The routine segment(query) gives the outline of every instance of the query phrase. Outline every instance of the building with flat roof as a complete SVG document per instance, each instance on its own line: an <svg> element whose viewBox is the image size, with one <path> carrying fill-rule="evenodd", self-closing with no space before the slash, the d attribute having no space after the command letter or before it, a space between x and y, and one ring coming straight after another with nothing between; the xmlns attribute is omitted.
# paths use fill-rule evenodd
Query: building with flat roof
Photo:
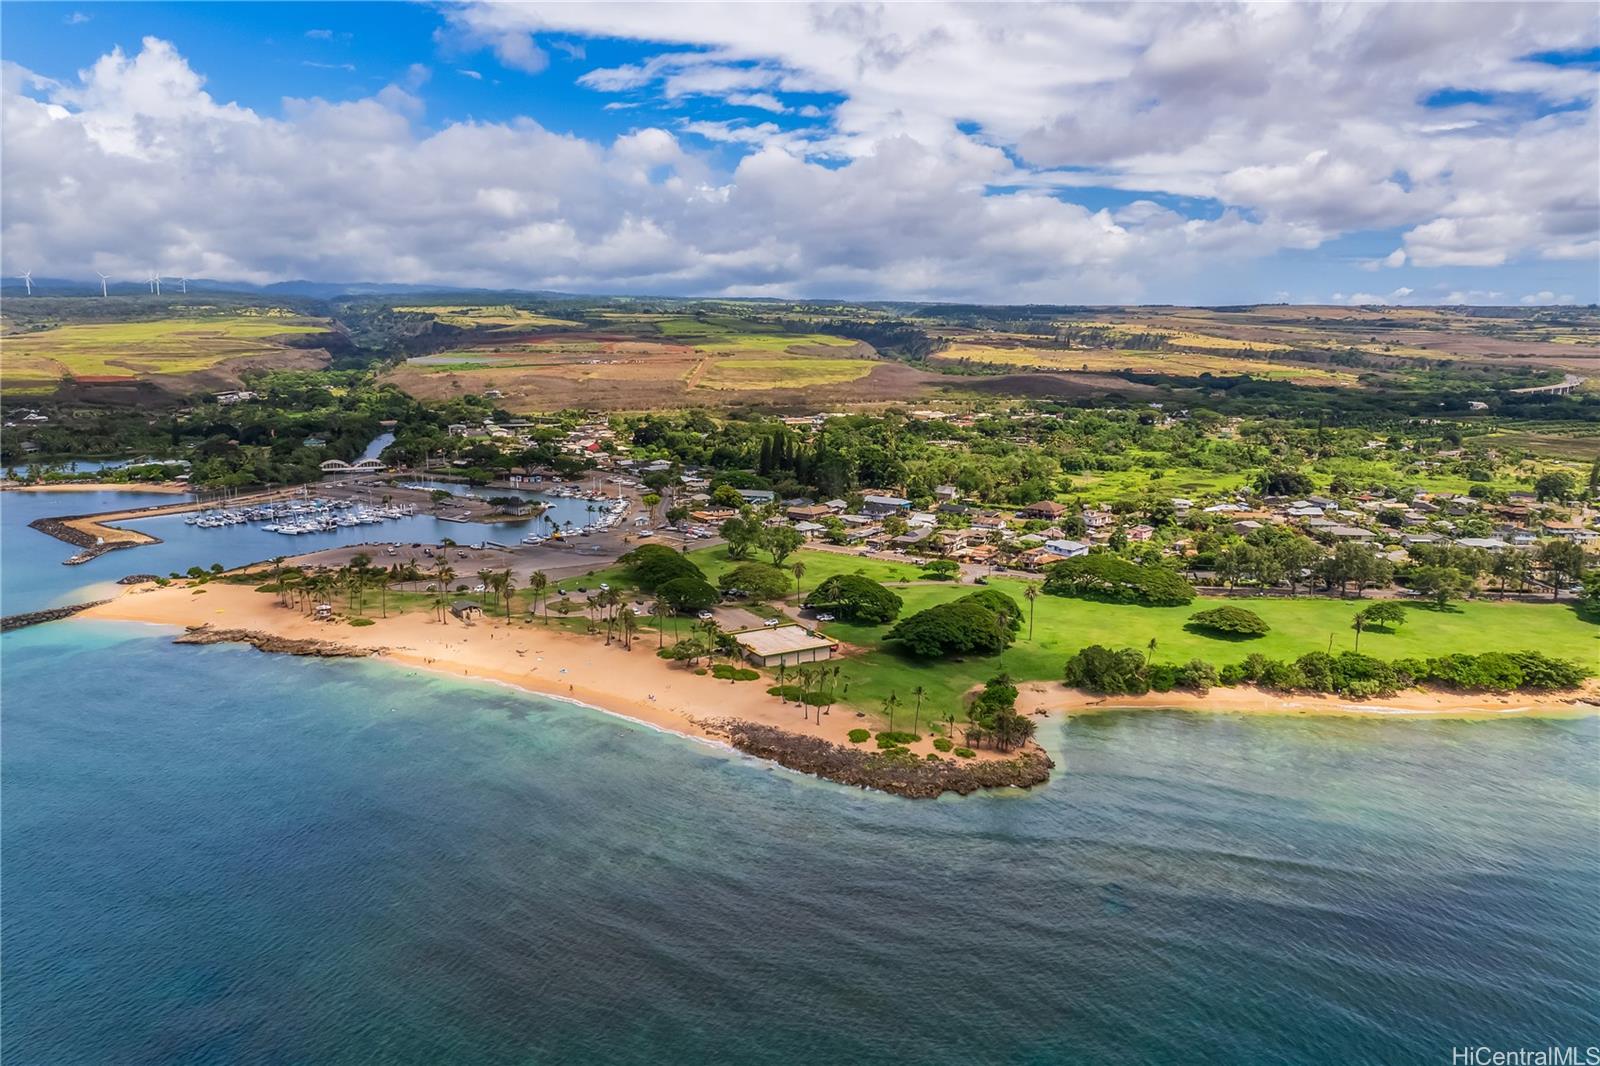
<svg viewBox="0 0 1600 1066"><path fill-rule="evenodd" d="M831 659L839 647L838 642L797 624L789 624L769 628L755 629L732 634L748 662L761 667L791 666Z"/></svg>

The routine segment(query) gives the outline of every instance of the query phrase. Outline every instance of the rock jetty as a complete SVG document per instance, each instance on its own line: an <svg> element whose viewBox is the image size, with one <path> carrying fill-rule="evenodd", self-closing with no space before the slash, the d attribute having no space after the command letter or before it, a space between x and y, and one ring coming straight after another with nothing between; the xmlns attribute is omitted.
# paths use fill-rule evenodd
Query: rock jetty
<svg viewBox="0 0 1600 1066"><path fill-rule="evenodd" d="M201 645L225 643L242 643L251 645L261 651L309 657L339 658L344 657L367 657L380 653L382 649L355 647L334 642L305 638L290 638L253 630L235 629L219 629L206 626L191 627L181 636L175 638L174 643Z"/></svg>
<svg viewBox="0 0 1600 1066"><path fill-rule="evenodd" d="M13 630L66 618L92 607L109 602L109 600L99 600L84 603L9 616L0 619L0 632Z"/></svg>
<svg viewBox="0 0 1600 1066"><path fill-rule="evenodd" d="M844 784L883 791L911 798L934 798L948 791L966 795L984 788L1018 787L1026 788L1046 782L1055 763L1041 750L1029 750L1007 760L965 760L946 758L935 761L846 748L828 741L745 720L727 720L706 725L723 734L736 749L799 771Z"/></svg>

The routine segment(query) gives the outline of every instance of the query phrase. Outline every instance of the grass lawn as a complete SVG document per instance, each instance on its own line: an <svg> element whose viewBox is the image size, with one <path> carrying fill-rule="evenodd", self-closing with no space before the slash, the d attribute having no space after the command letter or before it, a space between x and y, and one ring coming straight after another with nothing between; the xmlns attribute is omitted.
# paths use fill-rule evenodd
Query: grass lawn
<svg viewBox="0 0 1600 1066"><path fill-rule="evenodd" d="M871 579L887 583L922 580L920 567L910 562L893 562L864 558L839 552L801 549L786 557L784 566L787 570L797 562L805 564L805 572L798 585L801 599L823 581L835 575L859 573ZM770 556L758 551L751 560L733 560L728 557L726 546L693 550L687 555L706 575L708 581L715 584L720 575L744 561L771 562ZM621 566L612 566L578 578L564 578L558 586L573 592L581 584L592 590L602 581L616 588L634 588Z"/></svg>
<svg viewBox="0 0 1600 1066"><path fill-rule="evenodd" d="M1041 595L1037 600L1033 641L1027 638L1026 616L1020 639L1000 658L971 658L964 662L915 660L883 648L847 660L845 673L852 678L851 701L861 709L877 711L884 696L896 691L904 704L910 691L920 684L929 691L927 702L946 707L960 706L962 694L997 672L999 660L1018 680L1059 680L1066 658L1088 644L1145 649L1152 638L1156 639L1155 661L1181 663L1198 656L1219 665L1240 661L1254 651L1276 658L1295 658L1308 652L1328 649L1331 635L1333 651L1353 650L1356 638L1349 622L1366 601L1321 599L1201 600L1182 608L1147 608ZM1419 607L1409 610L1409 620L1392 634L1369 629L1361 638L1361 651L1386 659L1496 650L1536 650L1596 667L1600 650L1600 626L1582 621L1569 606L1472 602L1441 612ZM1249 607L1273 627L1264 637L1246 641L1225 640L1188 631L1183 627L1191 613L1226 602ZM919 585L898 590L905 601L902 616L972 591L972 586L950 587ZM858 646L876 648L887 628L832 623L822 627L830 636ZM990 586L1008 592L1026 609L1021 581L991 580Z"/></svg>

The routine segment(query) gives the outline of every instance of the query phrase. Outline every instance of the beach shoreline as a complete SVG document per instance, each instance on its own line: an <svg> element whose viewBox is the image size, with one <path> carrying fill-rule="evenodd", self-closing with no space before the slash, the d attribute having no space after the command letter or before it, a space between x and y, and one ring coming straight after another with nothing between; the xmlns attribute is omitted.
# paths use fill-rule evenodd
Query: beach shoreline
<svg viewBox="0 0 1600 1066"><path fill-rule="evenodd" d="M771 679L737 682L717 679L658 658L654 642L635 638L632 649L542 623L488 618L467 625L416 611L373 618L373 624L353 628L343 619L319 621L250 586L210 582L203 585L134 586L124 595L81 612L77 618L152 624L177 631L181 643L238 642L271 652L337 657L360 657L458 680L491 683L574 703L692 739L717 744L794 767L828 766L829 772L810 771L830 779L920 797L933 795L922 772L910 785L895 767L876 766L877 746L850 742L851 730L876 728L877 723L855 710L837 705L822 712L781 701L767 692ZM1005 753L984 749L971 759L956 759L934 748L935 733L907 746L918 761L937 754L948 770L950 791L969 792L975 779L986 783L980 787L1039 784L1047 777L1049 758L1036 743ZM819 741L840 749L838 759L817 759Z"/></svg>
<svg viewBox="0 0 1600 1066"><path fill-rule="evenodd" d="M112 600L86 609L75 618L155 624L189 635L185 642L242 641L270 651L319 643L329 650L296 653L352 655L459 680L490 683L571 702L689 738L744 750L734 739L764 728L793 736L796 750L823 740L850 754L871 755L873 747L849 742L850 730L882 728L873 718L838 704L822 715L768 695L770 680L734 682L699 674L658 657L650 638L635 638L632 650L541 622L487 617L468 624L414 611L372 618L372 625L350 626L346 619L318 620L251 586L212 582L203 584L137 585ZM1068 689L1058 683L1031 681L1019 684L1018 711L1043 715L1082 715L1117 711L1172 710L1227 714L1420 719L1538 717L1578 717L1600 713L1594 683L1580 691L1551 694L1461 694L1412 691L1368 702L1270 692L1246 687L1218 688L1204 695L1182 692L1105 697ZM1028 753L1049 762L1043 748L1030 743L1025 750L1003 753L985 750L957 764L1010 761ZM909 747L917 759L936 753L931 732ZM776 749L769 732L756 755ZM202 627L217 631L214 637L191 638Z"/></svg>
<svg viewBox="0 0 1600 1066"><path fill-rule="evenodd" d="M1024 713L1080 715L1149 710L1173 710L1199 713L1289 717L1326 717L1400 719L1501 719L1511 717L1574 718L1600 714L1600 691L1593 680L1580 689L1548 693L1457 693L1440 690L1410 690L1366 700L1348 700L1336 696L1281 692L1248 686L1217 687L1204 694L1182 691L1152 692L1141 695L1098 695L1043 682L1019 683L1018 709Z"/></svg>
<svg viewBox="0 0 1600 1066"><path fill-rule="evenodd" d="M0 491L19 492L118 492L186 495L193 492L191 486L169 483L117 482L73 482L67 483L25 484L8 483L0 484Z"/></svg>

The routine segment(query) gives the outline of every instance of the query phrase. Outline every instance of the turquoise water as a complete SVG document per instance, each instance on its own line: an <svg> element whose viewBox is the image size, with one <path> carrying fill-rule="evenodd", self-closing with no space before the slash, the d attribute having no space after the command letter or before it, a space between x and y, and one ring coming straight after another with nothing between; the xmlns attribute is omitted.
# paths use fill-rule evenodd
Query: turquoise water
<svg viewBox="0 0 1600 1066"><path fill-rule="evenodd" d="M1061 765L1049 786L1033 792L918 803L837 787L577 706L370 663L280 659L237 647L176 647L161 629L72 621L0 636L4 736L0 774L5 1063L53 1066L82 1063L1448 1063L1450 1046L1591 1043L1600 1028L1600 722L1514 720L1480 723L1275 719L1152 713L1046 720L1040 735Z"/></svg>

